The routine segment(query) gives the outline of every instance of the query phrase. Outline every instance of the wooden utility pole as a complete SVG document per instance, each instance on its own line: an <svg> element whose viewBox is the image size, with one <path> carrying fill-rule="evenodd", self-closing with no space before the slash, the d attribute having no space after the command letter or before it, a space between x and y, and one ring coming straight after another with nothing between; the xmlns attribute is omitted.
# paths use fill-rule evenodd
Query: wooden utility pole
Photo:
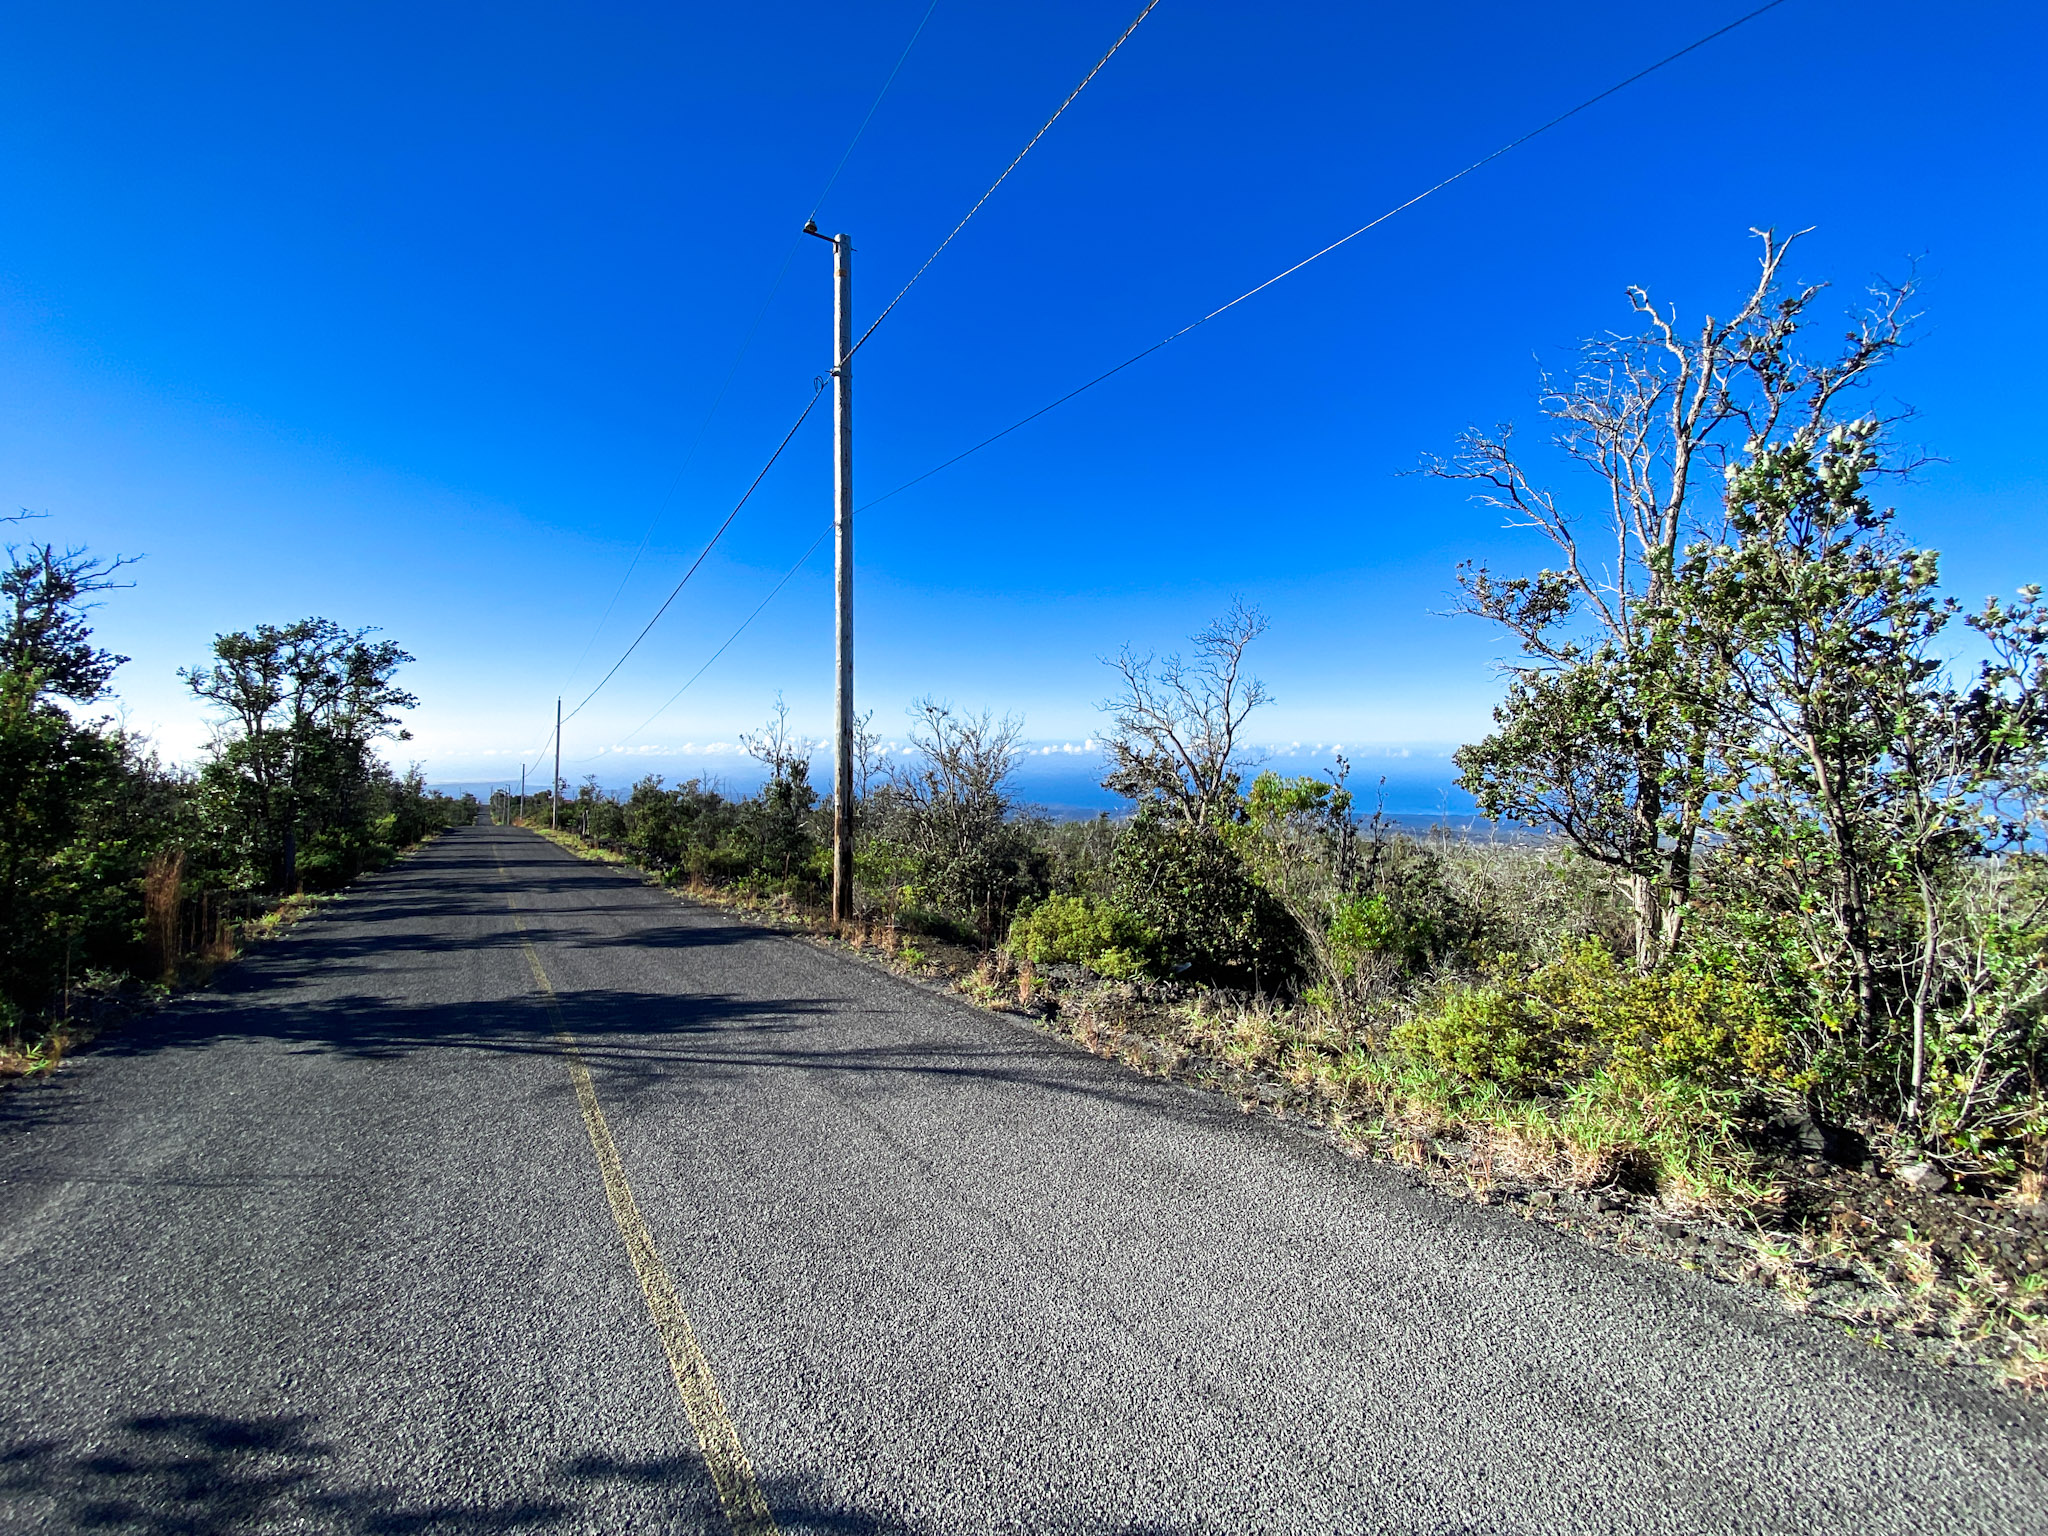
<svg viewBox="0 0 2048 1536"><path fill-rule="evenodd" d="M560 761L561 751L562 701L558 695L556 730L554 734L554 773L550 799L551 813L551 829L559 830L559 803L561 787Z"/></svg>
<svg viewBox="0 0 2048 1536"><path fill-rule="evenodd" d="M523 819L524 811L524 803L526 796L526 767L522 761L521 777L517 816L513 820Z"/></svg>
<svg viewBox="0 0 2048 1536"><path fill-rule="evenodd" d="M803 232L831 242L834 252L834 434L836 681L834 748L832 918L835 924L847 923L853 915L853 633L852 622L853 566L852 395L851 356L853 351L852 248L849 234L824 235L808 220Z"/></svg>
<svg viewBox="0 0 2048 1536"><path fill-rule="evenodd" d="M852 246L848 234L834 235L835 384L834 421L836 684L833 893L833 921L839 925L853 917L853 617L852 340Z"/></svg>

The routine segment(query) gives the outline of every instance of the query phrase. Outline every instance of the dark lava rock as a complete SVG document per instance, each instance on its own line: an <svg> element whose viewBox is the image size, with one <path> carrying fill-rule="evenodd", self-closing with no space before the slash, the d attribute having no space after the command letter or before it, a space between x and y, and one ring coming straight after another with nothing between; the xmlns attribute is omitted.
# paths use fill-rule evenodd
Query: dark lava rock
<svg viewBox="0 0 2048 1536"><path fill-rule="evenodd" d="M1939 1194L1947 1189L1950 1181L1945 1173L1932 1162L1918 1162L1899 1169L1896 1175L1900 1180L1915 1189L1928 1194Z"/></svg>
<svg viewBox="0 0 2048 1536"><path fill-rule="evenodd" d="M1815 1117L1807 1107L1783 1109L1750 1129L1744 1139L1759 1152L1791 1163L1820 1161L1837 1166L1859 1168L1869 1161L1869 1145L1863 1136L1852 1129L1830 1124Z"/></svg>

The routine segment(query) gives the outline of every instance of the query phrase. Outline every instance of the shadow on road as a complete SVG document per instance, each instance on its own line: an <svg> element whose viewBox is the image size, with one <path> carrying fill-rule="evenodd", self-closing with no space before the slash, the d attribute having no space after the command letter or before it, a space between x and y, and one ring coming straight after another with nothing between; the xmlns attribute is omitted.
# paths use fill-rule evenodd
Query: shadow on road
<svg viewBox="0 0 2048 1536"><path fill-rule="evenodd" d="M311 1529L390 1536L394 1533L475 1533L565 1529L724 1529L708 1479L694 1454L635 1460L588 1452L543 1460L532 1487L484 1499L370 1482L343 1470L351 1458L320 1433L316 1416L243 1417L191 1412L134 1416L114 1422L83 1445L52 1438L20 1441L0 1451L0 1526L26 1515L41 1530L132 1533L136 1536L219 1536L282 1529ZM885 1512L848 1506L788 1480L768 1479L762 1489L783 1532L845 1536L900 1536L913 1528ZM1046 1531L1113 1530L1132 1536L1177 1536L1168 1526L1102 1523L1043 1526ZM497 1467L458 1471L463 1483L503 1484Z"/></svg>
<svg viewBox="0 0 2048 1536"><path fill-rule="evenodd" d="M617 947L670 952L771 941L758 974L769 980L788 936L744 922L699 922L615 867L583 863L549 845L499 833L503 865L480 829L462 829L351 890L345 902L224 971L213 986L101 1040L94 1054L119 1058L202 1051L237 1042L282 1045L286 1051L383 1062L445 1052L548 1056L561 1050L554 1019L537 992L477 997L474 977L494 973L501 984L524 985L524 961L464 969L435 958L520 948L524 936L506 920L505 890L515 889L534 935L550 947ZM630 1104L646 1093L719 1092L732 1075L791 1074L823 1079L837 1097L919 1095L938 1082L972 1083L1129 1103L1170 1119L1199 1116L1195 1103L1168 1103L1150 1084L1072 1055L1020 1029L935 1027L927 1015L911 1023L865 986L828 986L834 996L587 988L559 993L560 1014L606 1098ZM70 1110L62 1076L32 1091L0 1094L0 1128L21 1130L63 1119ZM574 897L556 907L539 890Z"/></svg>

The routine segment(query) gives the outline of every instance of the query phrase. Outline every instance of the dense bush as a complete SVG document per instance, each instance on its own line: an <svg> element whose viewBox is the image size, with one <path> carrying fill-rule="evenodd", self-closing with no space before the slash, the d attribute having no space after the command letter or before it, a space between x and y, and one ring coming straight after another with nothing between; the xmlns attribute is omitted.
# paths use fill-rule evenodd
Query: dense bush
<svg viewBox="0 0 2048 1536"><path fill-rule="evenodd" d="M1108 902L1084 896L1054 895L1020 912L1010 929L1009 946L1012 953L1036 963L1068 963L1084 965L1104 976L1129 980L1156 970L1161 956L1160 936L1132 914Z"/></svg>
<svg viewBox="0 0 2048 1536"><path fill-rule="evenodd" d="M404 653L318 619L218 638L212 664L187 675L199 695L225 710L216 741L196 775L170 770L113 721L89 714L123 659L94 646L84 614L122 563L39 545L9 549L10 565L0 576L0 901L0 1008L9 1032L62 1011L68 990L83 977L164 979L191 948L218 943L221 922L255 913L284 892L335 886L446 825L474 819L477 802L430 793L416 770L400 778L370 750L410 698L389 685Z"/></svg>
<svg viewBox="0 0 2048 1536"><path fill-rule="evenodd" d="M1106 897L1110 889L1110 862L1122 824L1104 812L1085 820L1055 820L1041 816L1031 818L1031 833L1043 855L1045 876L1049 889L1059 894Z"/></svg>
<svg viewBox="0 0 2048 1536"><path fill-rule="evenodd" d="M1222 835L1207 824L1189 824L1148 803L1142 805L1117 836L1108 864L1108 886L1115 903L1156 935L1167 966L1196 980L1280 991L1298 984L1304 973L1304 944L1299 928L1278 900L1256 881Z"/></svg>
<svg viewBox="0 0 2048 1536"><path fill-rule="evenodd" d="M647 870L671 881L691 880L714 886L745 884L752 894L816 900L830 875L822 860L829 829L819 811L806 763L790 766L754 796L734 797L698 778L670 787L659 774L639 780L623 800L610 797L592 783L561 808L562 825L625 851ZM551 809L544 793L530 797L524 820L530 826L549 826Z"/></svg>
<svg viewBox="0 0 2048 1536"><path fill-rule="evenodd" d="M1553 1088L1602 1073L1645 1084L1677 1079L1710 1089L1751 1085L1810 1087L1791 1069L1785 1026L1761 991L1741 976L1702 966L1680 966L1647 975L1619 964L1604 946L1588 943L1530 971L1509 962L1496 964L1484 981L1452 984L1393 1031L1394 1045L1468 1079L1494 1083L1518 1093Z"/></svg>
<svg viewBox="0 0 2048 1536"><path fill-rule="evenodd" d="M126 737L107 727L76 722L64 709L38 695L35 677L0 672L0 828L0 995L13 1010L38 1012L67 975L124 963L135 943L139 903L135 886L157 837L139 817L128 779L148 769Z"/></svg>

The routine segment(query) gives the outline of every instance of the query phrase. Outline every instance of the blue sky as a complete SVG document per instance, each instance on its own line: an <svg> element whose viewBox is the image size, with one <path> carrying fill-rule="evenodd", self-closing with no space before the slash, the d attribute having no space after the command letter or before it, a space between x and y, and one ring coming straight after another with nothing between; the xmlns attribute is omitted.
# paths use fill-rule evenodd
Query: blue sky
<svg viewBox="0 0 2048 1536"><path fill-rule="evenodd" d="M175 680L218 631L314 614L380 627L418 654L414 755L439 779L503 777L545 740L557 691L580 698L692 559L830 364L827 247L792 242L928 1L853 6L6 7L0 43L0 504L49 513L37 534L146 557L100 615L124 708L176 758L198 751L206 726ZM1278 698L1258 734L1305 751L1340 741L1429 800L1445 747L1484 730L1501 643L1474 623L1441 617L1460 558L1529 567L1541 552L1448 486L1401 473L1471 422L1532 421L1535 368L1583 334L1627 323L1623 287L1638 281L1693 315L1728 304L1751 272L1750 225L1817 226L1792 265L1853 291L1921 256L1928 322L1885 387L1920 410L1917 434L1945 459L1897 499L1967 601L2041 575L2042 231L2044 17L2034 6L1788 3L1447 190L1004 442L866 514L858 541L860 699L889 728L918 694L1021 713L1040 744L1085 742L1116 646L1169 647L1238 595L1274 616L1257 665ZM1742 4L1267 8L1165 0L861 353L855 470L864 499L916 475L1482 154L1746 10ZM782 692L812 731L829 722L830 564L823 551L672 711L633 734L769 590L829 518L828 430L821 410L639 653L569 730L564 771L612 780L710 762ZM1134 13L1135 0L1057 0L1022 8L943 0L818 215L856 238L861 313L878 310Z"/></svg>

